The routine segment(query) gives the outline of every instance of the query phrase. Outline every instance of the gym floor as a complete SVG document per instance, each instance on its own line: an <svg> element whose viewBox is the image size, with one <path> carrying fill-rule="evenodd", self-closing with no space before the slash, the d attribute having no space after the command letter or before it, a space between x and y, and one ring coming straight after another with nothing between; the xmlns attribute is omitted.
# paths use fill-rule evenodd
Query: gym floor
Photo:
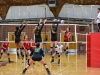
<svg viewBox="0 0 100 75"><path fill-rule="evenodd" d="M52 74L53 75L100 75L100 68L91 68L86 66L86 54L68 55L70 56L67 58L66 57L63 53L61 56L61 63L59 66L57 63L57 55L55 58L55 62L51 64L50 61L51 59L49 54L46 54L44 58L44 59L48 66ZM5 66L1 66L0 69L0 75L23 75L21 74L23 69L24 69L25 65L25 63L21 64L21 58L20 60L19 58L17 63L15 62L9 64L9 63ZM27 71L25 75L47 75L47 74L44 67L43 66L43 65L37 62L36 62L34 66L34 64L30 66L30 67ZM4 54L1 60L6 62L7 60L7 56ZM11 55L11 60L14 61L15 61L15 55Z"/></svg>

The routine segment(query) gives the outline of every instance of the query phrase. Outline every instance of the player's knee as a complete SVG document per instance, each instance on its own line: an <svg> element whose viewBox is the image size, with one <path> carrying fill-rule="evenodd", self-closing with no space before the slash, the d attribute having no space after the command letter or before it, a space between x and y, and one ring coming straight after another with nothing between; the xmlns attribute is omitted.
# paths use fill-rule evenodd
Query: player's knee
<svg viewBox="0 0 100 75"><path fill-rule="evenodd" d="M45 63L44 66L46 65Z"/></svg>
<svg viewBox="0 0 100 75"><path fill-rule="evenodd" d="M68 49L68 47L65 48Z"/></svg>
<svg viewBox="0 0 100 75"><path fill-rule="evenodd" d="M57 56L60 57L60 55Z"/></svg>
<svg viewBox="0 0 100 75"><path fill-rule="evenodd" d="M55 46L55 49L57 49L57 46Z"/></svg>
<svg viewBox="0 0 100 75"><path fill-rule="evenodd" d="M53 49L53 47L49 47L52 49Z"/></svg>
<svg viewBox="0 0 100 75"><path fill-rule="evenodd" d="M51 57L54 58L54 56Z"/></svg>
<svg viewBox="0 0 100 75"><path fill-rule="evenodd" d="M28 64L29 66L31 65L29 64Z"/></svg>
<svg viewBox="0 0 100 75"><path fill-rule="evenodd" d="M28 55L25 56L28 57Z"/></svg>
<svg viewBox="0 0 100 75"><path fill-rule="evenodd" d="M20 50L24 50L24 48L20 48Z"/></svg>
<svg viewBox="0 0 100 75"><path fill-rule="evenodd" d="M9 56L11 54L8 53L7 55Z"/></svg>
<svg viewBox="0 0 100 75"><path fill-rule="evenodd" d="M22 57L24 57L24 55L22 53Z"/></svg>
<svg viewBox="0 0 100 75"><path fill-rule="evenodd" d="M16 49L19 50L19 48Z"/></svg>
<svg viewBox="0 0 100 75"><path fill-rule="evenodd" d="M0 54L3 55L3 53Z"/></svg>
<svg viewBox="0 0 100 75"><path fill-rule="evenodd" d="M66 49L63 50L66 51Z"/></svg>

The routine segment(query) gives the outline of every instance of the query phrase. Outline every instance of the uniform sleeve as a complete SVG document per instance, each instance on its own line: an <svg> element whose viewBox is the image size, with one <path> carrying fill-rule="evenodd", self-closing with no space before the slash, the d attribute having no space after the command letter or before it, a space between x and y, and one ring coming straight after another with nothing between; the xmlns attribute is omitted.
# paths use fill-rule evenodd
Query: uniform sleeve
<svg viewBox="0 0 100 75"><path fill-rule="evenodd" d="M34 49L33 49L30 55L31 57L33 55L34 51Z"/></svg>
<svg viewBox="0 0 100 75"><path fill-rule="evenodd" d="M20 25L20 29L22 26L24 25Z"/></svg>
<svg viewBox="0 0 100 75"><path fill-rule="evenodd" d="M44 25L43 23L40 29L41 32L42 30Z"/></svg>
<svg viewBox="0 0 100 75"><path fill-rule="evenodd" d="M21 29L21 31L20 29L21 33L26 26L24 25Z"/></svg>
<svg viewBox="0 0 100 75"><path fill-rule="evenodd" d="M97 17L98 18L100 19L100 12Z"/></svg>

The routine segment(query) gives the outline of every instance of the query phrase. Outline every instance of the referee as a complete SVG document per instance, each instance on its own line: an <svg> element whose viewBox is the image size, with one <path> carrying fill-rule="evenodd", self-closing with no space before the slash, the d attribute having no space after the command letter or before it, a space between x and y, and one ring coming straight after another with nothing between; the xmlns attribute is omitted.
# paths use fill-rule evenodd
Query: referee
<svg viewBox="0 0 100 75"><path fill-rule="evenodd" d="M92 22L90 23L93 24L95 22L97 22L98 26L98 32L100 32L100 9L99 7L97 13L98 11L98 15L96 19Z"/></svg>

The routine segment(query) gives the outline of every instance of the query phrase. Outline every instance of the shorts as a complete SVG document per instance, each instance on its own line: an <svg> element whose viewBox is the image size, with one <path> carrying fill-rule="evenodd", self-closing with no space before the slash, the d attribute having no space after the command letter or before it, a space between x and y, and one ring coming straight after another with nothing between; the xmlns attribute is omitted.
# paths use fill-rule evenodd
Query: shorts
<svg viewBox="0 0 100 75"><path fill-rule="evenodd" d="M5 51L9 49L0 48L4 51Z"/></svg>
<svg viewBox="0 0 100 75"><path fill-rule="evenodd" d="M64 40L64 42L70 42L68 40Z"/></svg>
<svg viewBox="0 0 100 75"><path fill-rule="evenodd" d="M20 38L16 38L15 41L15 43L18 43L22 40Z"/></svg>
<svg viewBox="0 0 100 75"><path fill-rule="evenodd" d="M36 38L35 41L35 43L40 42L42 42L42 39L40 38Z"/></svg>
<svg viewBox="0 0 100 75"><path fill-rule="evenodd" d="M53 36L55 37L51 37L51 41L57 41L57 37Z"/></svg>
<svg viewBox="0 0 100 75"><path fill-rule="evenodd" d="M32 58L32 60L37 61L41 61L42 60L42 56L39 54L34 54Z"/></svg>
<svg viewBox="0 0 100 75"><path fill-rule="evenodd" d="M98 23L98 32L100 32L100 23Z"/></svg>

